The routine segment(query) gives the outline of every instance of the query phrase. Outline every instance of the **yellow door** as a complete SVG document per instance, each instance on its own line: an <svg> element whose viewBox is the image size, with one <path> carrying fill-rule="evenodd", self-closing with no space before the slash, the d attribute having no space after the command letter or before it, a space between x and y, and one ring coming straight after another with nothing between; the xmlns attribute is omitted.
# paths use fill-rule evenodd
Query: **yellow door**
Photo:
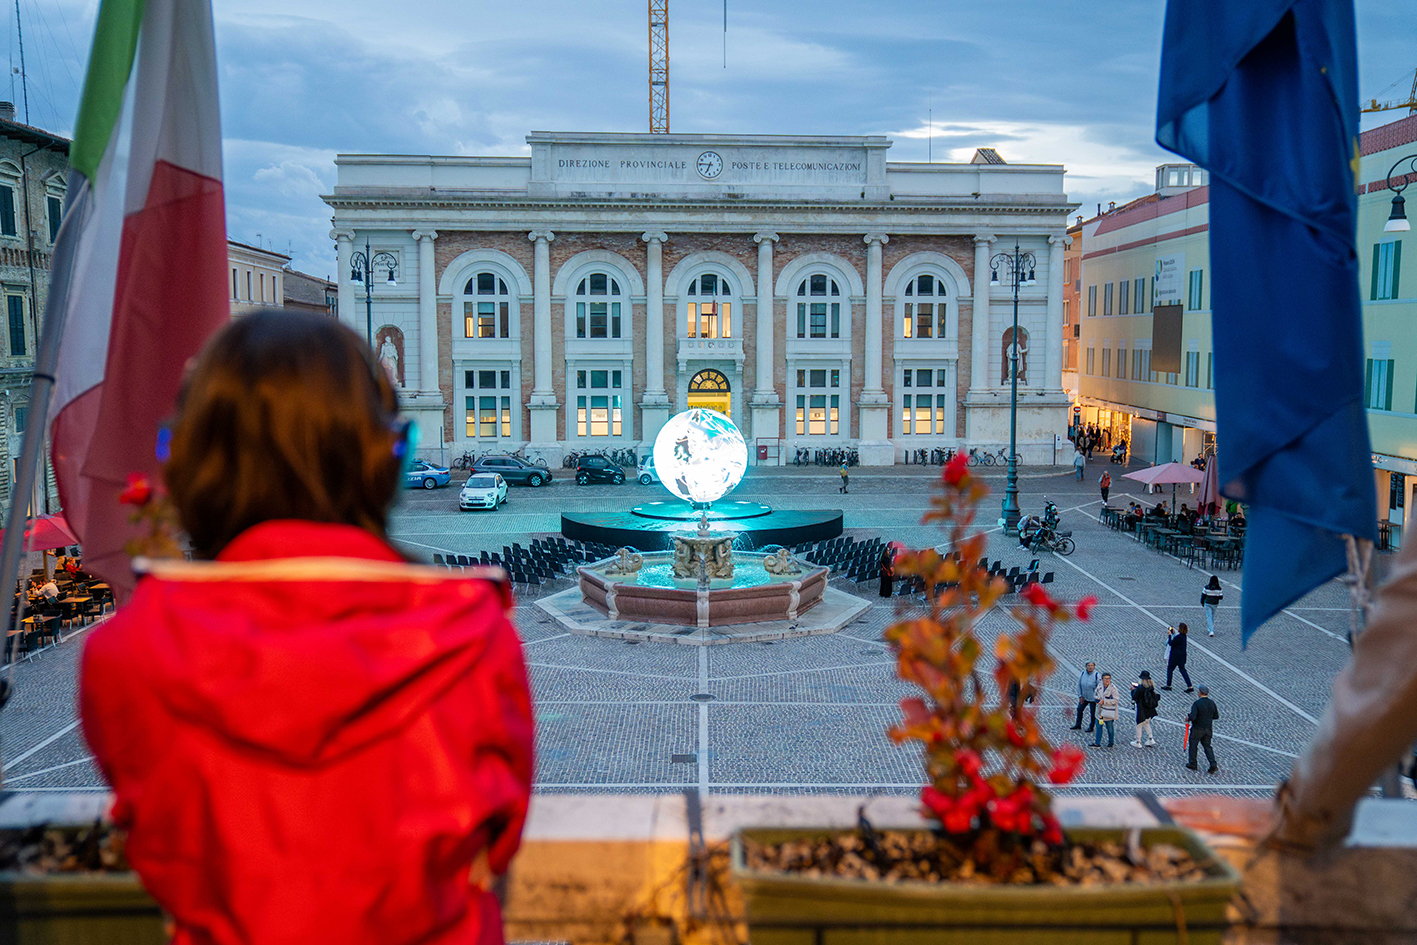
<svg viewBox="0 0 1417 945"><path fill-rule="evenodd" d="M724 374L716 370L709 369L698 372L690 381L687 394L686 403L689 408L706 408L715 410L727 416L731 416L731 392L729 382Z"/></svg>

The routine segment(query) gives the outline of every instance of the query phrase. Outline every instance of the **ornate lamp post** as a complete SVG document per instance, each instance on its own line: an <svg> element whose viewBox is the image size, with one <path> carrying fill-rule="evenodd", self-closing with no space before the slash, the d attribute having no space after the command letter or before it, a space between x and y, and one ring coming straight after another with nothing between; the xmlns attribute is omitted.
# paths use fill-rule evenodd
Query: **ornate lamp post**
<svg viewBox="0 0 1417 945"><path fill-rule="evenodd" d="M364 251L354 253L351 258L351 269L350 278L351 282L364 285L366 300L366 322L367 341L372 350L372 280L374 267L381 264L387 266L389 274L386 285L397 286L396 275L398 264L397 257L390 253L383 251L377 254L372 254L368 236L366 236L366 246Z"/></svg>
<svg viewBox="0 0 1417 945"><path fill-rule="evenodd" d="M1410 225L1405 212L1405 200L1402 193L1411 182L1411 178L1417 173L1417 155L1409 155L1398 160L1392 167L1387 176L1387 187L1394 192L1390 216L1384 227L1384 232L1405 232L1410 230ZM1403 162L1408 163L1410 168L1399 187L1393 184L1392 175Z"/></svg>
<svg viewBox="0 0 1417 945"><path fill-rule="evenodd" d="M1019 350L1019 290L1021 286L1031 286L1035 284L1036 259L1031 252L1021 252L1016 239L1013 253L997 253L991 260L991 286L999 286L1001 270L1012 286L1013 304L1012 341L1008 352L1011 365L1010 375L1011 383L1009 456L1006 488L1002 508L1004 519L1004 534L1016 536L1021 515L1018 497L1016 436L1017 427Z"/></svg>

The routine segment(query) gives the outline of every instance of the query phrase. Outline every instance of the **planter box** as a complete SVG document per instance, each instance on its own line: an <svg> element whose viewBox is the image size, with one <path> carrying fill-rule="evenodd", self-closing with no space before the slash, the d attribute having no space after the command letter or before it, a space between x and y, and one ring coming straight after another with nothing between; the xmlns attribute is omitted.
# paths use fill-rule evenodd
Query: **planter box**
<svg viewBox="0 0 1417 945"><path fill-rule="evenodd" d="M1182 847L1210 868L1208 879L1143 885L1043 886L972 886L905 881L889 883L845 879L800 877L746 868L742 837L766 843L839 834L845 831L752 829L736 832L732 844L732 875L743 894L752 945L1023 945L1029 943L1060 945L1215 945L1226 926L1226 907L1241 883L1239 875L1189 831L1178 827L1143 828L1142 846L1163 842ZM1126 831L1119 829L1079 828L1067 831L1072 840L1122 840Z"/></svg>
<svg viewBox="0 0 1417 945"><path fill-rule="evenodd" d="M0 941L8 945L164 945L168 940L161 910L133 873L42 875L0 872Z"/></svg>

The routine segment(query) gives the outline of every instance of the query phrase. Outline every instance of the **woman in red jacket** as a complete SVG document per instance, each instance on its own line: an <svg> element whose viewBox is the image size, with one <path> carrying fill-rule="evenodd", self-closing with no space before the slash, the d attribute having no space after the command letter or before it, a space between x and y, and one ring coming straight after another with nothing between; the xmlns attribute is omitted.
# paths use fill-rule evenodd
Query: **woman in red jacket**
<svg viewBox="0 0 1417 945"><path fill-rule="evenodd" d="M116 797L112 816L129 831L127 854L149 891L172 917L177 945L422 943L497 945L504 940L492 879L506 871L520 841L532 780L532 712L520 644L508 617L511 600L506 584L407 563L386 539L386 513L401 485L401 463L412 444L392 387L361 338L326 317L272 310L243 317L220 332L200 356L179 402L164 479L200 562L147 562L131 602L91 635L84 652L80 705L85 735Z"/></svg>

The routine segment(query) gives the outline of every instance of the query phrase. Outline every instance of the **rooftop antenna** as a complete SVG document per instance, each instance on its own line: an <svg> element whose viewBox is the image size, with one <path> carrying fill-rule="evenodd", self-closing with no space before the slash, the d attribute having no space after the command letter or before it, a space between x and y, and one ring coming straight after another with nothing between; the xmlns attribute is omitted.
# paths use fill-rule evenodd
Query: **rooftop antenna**
<svg viewBox="0 0 1417 945"><path fill-rule="evenodd" d="M726 69L726 45L727 23L727 0L724 0L723 5L723 68Z"/></svg>
<svg viewBox="0 0 1417 945"><path fill-rule="evenodd" d="M30 121L28 101L27 80L23 43L23 35L20 14L19 0L15 0L15 7L20 63L20 71L25 119L25 124L29 125Z"/></svg>
<svg viewBox="0 0 1417 945"><path fill-rule="evenodd" d="M928 115L927 121L928 125L927 152L927 162L932 162L933 119L932 98L932 93L929 94Z"/></svg>

